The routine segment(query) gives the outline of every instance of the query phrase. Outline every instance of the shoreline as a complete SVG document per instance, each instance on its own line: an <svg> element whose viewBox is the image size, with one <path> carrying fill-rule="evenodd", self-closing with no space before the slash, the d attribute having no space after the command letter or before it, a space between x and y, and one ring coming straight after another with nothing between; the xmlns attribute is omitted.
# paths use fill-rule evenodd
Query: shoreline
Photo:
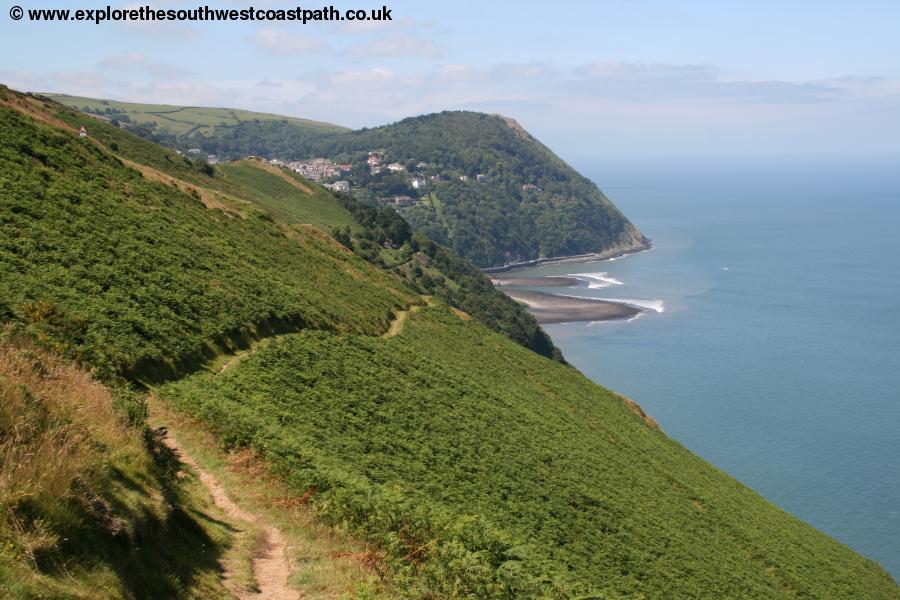
<svg viewBox="0 0 900 600"><path fill-rule="evenodd" d="M481 269L485 274L506 273L521 269L530 268L544 264L557 263L563 264L567 263L598 262L612 260L626 256L643 252L653 249L652 240L646 238L640 243L626 247L616 246L601 252L534 259L500 266L486 267Z"/></svg>
<svg viewBox="0 0 900 600"><path fill-rule="evenodd" d="M520 278L492 277L491 282L496 287L577 287L585 282L573 277L560 275L562 276L548 276L541 278Z"/></svg>
<svg viewBox="0 0 900 600"><path fill-rule="evenodd" d="M521 290L512 290L503 292L514 300L526 305L529 313L533 315L539 323L544 324L591 321L589 322L631 319L644 314L643 310L633 305L621 302L552 294L541 292Z"/></svg>

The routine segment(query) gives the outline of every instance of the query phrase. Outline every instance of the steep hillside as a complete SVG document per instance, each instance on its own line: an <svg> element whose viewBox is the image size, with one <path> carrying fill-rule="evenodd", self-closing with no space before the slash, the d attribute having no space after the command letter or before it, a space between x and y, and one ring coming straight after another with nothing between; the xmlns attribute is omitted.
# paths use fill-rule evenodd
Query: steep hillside
<svg viewBox="0 0 900 600"><path fill-rule="evenodd" d="M411 312L397 337L377 338L306 331L271 344L222 376L200 375L166 386L160 393L179 408L200 416L230 445L255 447L286 473L297 486L315 491L315 502L336 522L351 522L392 550L395 560L417 556L411 570L423 596L495 598L899 598L900 592L883 570L771 504L681 447L617 396L593 384L573 370L523 351L471 321L465 321L437 307Z"/></svg>
<svg viewBox="0 0 900 600"><path fill-rule="evenodd" d="M109 125L87 140L77 138L78 115L47 101L0 90L0 316L42 347L73 356L106 378L122 374L133 382L166 379L151 390L166 404L205 424L225 448L250 450L326 520L367 539L383 558L379 572L411 598L900 598L900 589L879 566L782 511L668 438L636 405L589 381L570 367L526 349L438 299L423 297L413 284L375 265L405 250L382 244L383 255L364 259L312 226L295 224L311 206L294 207L281 173L223 169L210 174ZM348 203L321 221L353 219L335 232L371 242L398 234L401 225L375 218L376 229ZM273 187L253 198L246 187ZM7 570L2 584L18 580Z"/></svg>
<svg viewBox="0 0 900 600"><path fill-rule="evenodd" d="M4 173L14 174L1 189L3 204L0 297L35 335L76 358L133 377L170 376L212 354L215 347L233 347L265 332L314 327L375 333L385 329L393 311L416 301L392 279L313 229L282 227L260 210L240 217L227 204L206 206L195 188L163 181L159 175L127 168L99 145L34 120L7 106L0 108L0 162Z"/></svg>
<svg viewBox="0 0 900 600"><path fill-rule="evenodd" d="M229 305L223 295L217 309L224 310L222 327L199 336L219 347L242 346L258 327L286 330L299 326L300 303L307 297L321 295L320 288L295 295L282 286L268 286L261 274L271 277L280 270L300 274L323 268L327 263L310 259L315 252L325 252L349 261L331 242L302 250L292 249L270 265L254 259L256 267L229 279L228 272L240 264L242 251L249 256L267 251L248 237L244 227L247 217L259 231L288 228L290 235L308 236L310 223L327 232L334 228L353 229L346 242L379 268L388 268L412 281L419 293L434 293L485 322L489 327L546 356L560 356L551 341L521 306L493 289L486 278L446 250L422 242L439 260L427 271L396 268L396 261L380 261L380 251L408 264L410 245L390 251L373 222L359 221L333 194L289 171L253 160L212 167L198 164L105 122L89 122L89 142L74 146L62 158L68 162L99 144L138 170L121 170L118 161L105 165L93 162L102 152L52 178L34 169L21 173L19 185L24 186L32 178L44 193L86 193L100 182L95 178L70 182L65 178L82 172L109 173L109 182L135 180L141 195L156 203L164 197L181 198L187 206L164 201L170 218L183 211L184 218L174 226L156 220L149 228L156 228L155 239L166 241L135 262L127 256L116 255L123 265L123 280L141 261L167 263L159 260L163 252L182 257L192 255L202 268L200 276L173 266L169 276L193 279L199 291L207 280L268 288L249 297L283 294L280 301L289 298L293 308L277 307L281 315L239 314L240 304ZM138 357L129 365L116 365L115 369L136 369L154 377L195 364L202 356L194 355L195 350L170 348L151 357ZM15 96L17 107L76 131L86 122L82 114L33 97ZM54 219L65 224L46 233L46 242L90 236L90 232L69 221L70 214L79 215L84 208L72 210L57 204L41 204L35 209L49 224ZM117 244L134 244L131 232L145 225L131 219L112 193L106 188L97 197L110 200L110 218L123 224L112 235ZM193 234L201 206L216 208L231 218L221 220L205 235L212 240L195 253L192 245L203 242ZM225 229L235 241L232 256L237 262L213 275L207 264L216 257L215 240ZM9 128L10 144L19 145L27 138L39 154L44 132L24 132L14 141L15 130ZM24 163L14 160L10 149L9 173L18 173ZM353 297L340 297L324 310L332 311ZM78 289L58 281L62 293L76 294ZM259 303L255 310L264 311L276 306ZM169 326L152 316L149 321L160 327ZM278 238L267 237L265 244L279 244ZM77 283L82 287L90 285L92 276ZM328 284L330 275L323 271L321 283ZM196 338L180 338L183 343L198 343ZM349 237L367 242L363 244L350 244ZM209 356L210 348L200 348L201 355ZM372 251L372 243L381 243L380 250ZM383 211L388 218L397 219L396 214ZM348 268L337 265L330 273ZM174 337L183 335L179 330L171 330ZM91 304L87 296L80 295L83 302ZM283 285L293 285L289 276ZM352 207L359 204L347 199Z"/></svg>
<svg viewBox="0 0 900 600"><path fill-rule="evenodd" d="M368 205L350 196L333 194L288 170L272 166L261 160L242 160L216 167L226 183L244 185L246 196L277 219L287 224L313 223L326 231L332 231L342 244L372 264L388 271L404 281L414 290L422 294L435 296L522 345L544 356L562 360L561 354L535 320L522 306L494 287L486 275L450 250L412 232L405 220L392 209Z"/></svg>

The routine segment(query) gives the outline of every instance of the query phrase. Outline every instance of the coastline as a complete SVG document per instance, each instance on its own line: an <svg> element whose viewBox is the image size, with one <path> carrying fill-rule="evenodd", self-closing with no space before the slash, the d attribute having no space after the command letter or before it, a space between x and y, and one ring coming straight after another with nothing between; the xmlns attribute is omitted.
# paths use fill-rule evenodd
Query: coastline
<svg viewBox="0 0 900 600"><path fill-rule="evenodd" d="M576 287L583 283L581 280L567 276L548 276L541 278L520 278L492 277L491 281L495 287Z"/></svg>
<svg viewBox="0 0 900 600"><path fill-rule="evenodd" d="M506 273L521 269L529 268L550 263L575 263L607 261L647 251L653 248L652 240L644 237L640 243L627 246L614 246L601 252L553 257L541 258L498 266L486 267L481 269L485 274Z"/></svg>
<svg viewBox="0 0 900 600"><path fill-rule="evenodd" d="M588 321L603 321L629 319L636 317L644 312L640 308L626 303L570 296L563 296L534 291L520 290L503 291L510 298L527 306L530 313L542 324Z"/></svg>

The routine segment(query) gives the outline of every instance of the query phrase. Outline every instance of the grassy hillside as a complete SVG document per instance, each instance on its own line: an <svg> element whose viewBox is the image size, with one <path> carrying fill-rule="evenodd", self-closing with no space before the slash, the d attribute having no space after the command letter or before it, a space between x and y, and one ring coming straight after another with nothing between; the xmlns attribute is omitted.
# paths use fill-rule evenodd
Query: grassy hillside
<svg viewBox="0 0 900 600"><path fill-rule="evenodd" d="M427 242L382 243L402 234L402 224L303 192L282 175L247 164L210 173L109 124L99 124L89 140L76 137L83 117L54 103L0 89L0 316L41 346L76 358L102 376L169 380L155 391L163 400L209 427L226 448L252 450L265 458L275 474L331 522L367 538L385 557L385 572L407 596L422 598L900 598L900 590L882 568L778 509L668 438L632 403L588 381L574 369L526 349L439 300L421 298L417 278L442 272ZM337 228L361 254L378 247L378 256L362 259L316 228L295 222L316 216ZM26 566L37 577L53 576L53 563L30 563L18 553L0 579L9 588ZM68 567L85 564L77 547L62 544L55 555ZM70 444L108 461L107 445ZM34 404L25 394L5 419L11 420ZM46 511L66 514L68 503L46 497ZM102 536L103 522L79 521L94 536ZM165 555L123 568L138 574ZM21 429L3 425L0 447ZM101 482L116 471L91 467ZM423 274L408 278L400 271L419 265ZM292 188L311 204L293 206ZM223 352L248 350L223 364ZM317 197L333 212L314 210ZM410 251L415 263L394 263ZM140 419L140 403L130 413Z"/></svg>
<svg viewBox="0 0 900 600"><path fill-rule="evenodd" d="M299 136L315 137L322 134L346 131L343 127L312 120L236 109L180 106L123 102L57 94L46 94L52 99L64 105L110 120L114 119L126 126L133 126L167 141L174 141L178 147L187 147L206 138L219 136L228 131L239 130L246 127L285 126Z"/></svg>
<svg viewBox="0 0 900 600"><path fill-rule="evenodd" d="M214 168L198 164L112 125L100 122L90 123L89 143L79 143L62 159L69 162L73 154L89 149L110 150L138 171L120 168L118 161L111 162L109 181L134 179L144 186L142 197L157 198L167 194L187 204L167 204L169 217L161 222L156 213L142 215L149 225L131 220L120 202L113 201L111 218L124 220L122 227L110 235L130 241L132 230L148 226L172 247L157 245L142 260L156 263L164 251L181 256L192 255L193 234L189 219L205 219L203 206L218 209L232 218L218 221L208 235L214 242L224 226L232 239L241 239L232 250L256 254L284 241L266 236L261 247L244 228L248 219L259 232L287 227L291 236L310 237L309 224L328 232L334 228L353 228L353 237L367 244L348 243L350 247L367 250L359 254L380 268L386 267L379 254L394 252L399 262L410 262L409 246L402 252L376 247L372 255L372 244L384 244L372 222L357 219L329 192L291 172L257 161L242 161ZM415 282L418 292L435 294L537 352L550 356L559 354L531 316L523 308L492 288L484 276L441 248L422 243L437 259L429 273L393 268L394 274ZM229 326L200 335L214 347L188 348L163 350L150 357L140 357L116 368L158 377L187 367L221 349L246 344L248 337L258 336L256 326L281 330L299 327L298 303L311 296L328 312L352 298L336 298L333 307L318 288L298 295L277 285L266 294L283 293L293 304L294 315L239 315L223 299L218 308L229 311L221 317ZM315 250L311 246L302 252L294 247L272 264L244 270L234 281L265 288L265 278L282 269L298 274L326 268L327 261L303 259ZM17 108L76 131L86 121L83 115L50 102L7 93ZM56 176L55 186L69 190L67 176L78 177L78 172L102 172L90 161ZM75 234L69 229L78 223L66 223L48 234L48 240L67 240L71 235L88 235L86 229ZM69 209L58 204L38 204L36 212L51 211L54 219L66 221ZM335 248L332 241L314 244L318 251L329 253L343 261L352 259ZM232 253L237 262L219 269L215 282L230 281L228 273L244 259ZM199 266L212 264L216 259L214 248L204 243ZM171 268L174 276L195 279L195 275L162 261L160 269ZM192 297L196 298L204 278L212 277L210 268L203 267ZM125 266L124 281L135 264L128 256L115 255ZM46 177L37 169L21 176L23 185L30 178ZM75 181L71 189L92 194L83 182ZM173 228L167 223L183 210L185 218ZM19 139L31 139L34 131L18 131ZM8 167L13 174L22 166L11 161ZM77 293L63 281L58 282L67 293ZM348 267L332 264L332 275ZM115 199L115 192L106 191L102 198ZM169 327L152 315L147 320ZM395 213L382 211L387 218L398 219ZM322 284L330 281L323 270ZM9 127L10 142L16 131ZM197 343L198 337L183 342ZM358 201L347 205L358 208Z"/></svg>
<svg viewBox="0 0 900 600"><path fill-rule="evenodd" d="M121 414L126 402L139 422L141 406L121 390L117 396L84 373L20 340L0 338L0 598L89 599L234 598L220 583L219 560L231 540L228 527L209 512L209 504L195 478L176 478L177 462L138 425L124 423Z"/></svg>
<svg viewBox="0 0 900 600"><path fill-rule="evenodd" d="M353 226L355 222L350 213L337 202L332 194L323 188L311 183L288 170L278 168L261 161L245 160L222 165L216 168L226 181L235 183L245 188L247 197L278 220L290 224L312 224L324 231L329 231L335 227Z"/></svg>
<svg viewBox="0 0 900 600"><path fill-rule="evenodd" d="M87 363L134 377L171 376L223 348L244 344L248 338L275 331L312 327L376 333L386 328L393 312L415 300L392 279L313 229L282 227L261 210L242 216L204 205L195 187L171 185L123 166L121 161L96 144L26 116L8 106L0 107L0 169L12 175L0 189L2 245L0 249L0 299L42 341Z"/></svg>
<svg viewBox="0 0 900 600"><path fill-rule="evenodd" d="M399 336L390 339L312 332L289 336L266 347L221 376L201 375L165 386L159 393L178 407L205 419L226 444L259 448L296 486L316 491L316 503L336 521L350 521L390 548L397 560L416 555L411 570L434 597L723 598L898 598L900 592L882 569L777 508L681 447L614 395L567 368L524 351L472 321L464 321L441 308L412 312Z"/></svg>

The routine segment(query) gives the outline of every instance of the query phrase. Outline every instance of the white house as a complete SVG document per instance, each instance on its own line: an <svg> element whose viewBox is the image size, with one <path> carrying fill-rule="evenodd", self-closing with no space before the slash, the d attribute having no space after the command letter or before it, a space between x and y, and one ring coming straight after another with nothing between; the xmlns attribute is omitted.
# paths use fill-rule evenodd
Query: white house
<svg viewBox="0 0 900 600"><path fill-rule="evenodd" d="M425 179L418 178L414 178L411 183L412 187L417 190L420 190L425 188L427 184Z"/></svg>

